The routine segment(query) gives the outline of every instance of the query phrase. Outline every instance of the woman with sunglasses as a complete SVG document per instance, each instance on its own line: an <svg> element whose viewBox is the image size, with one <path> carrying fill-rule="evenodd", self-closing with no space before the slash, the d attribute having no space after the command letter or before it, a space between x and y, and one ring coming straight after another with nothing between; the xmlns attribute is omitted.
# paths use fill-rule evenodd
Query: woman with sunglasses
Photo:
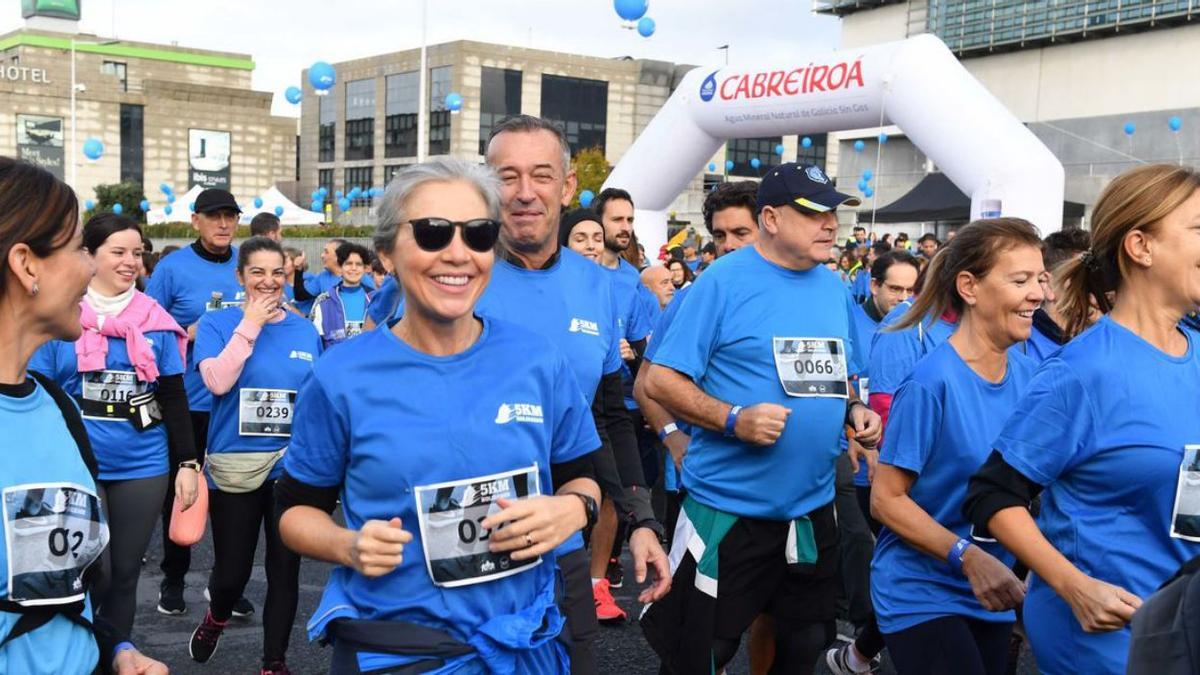
<svg viewBox="0 0 1200 675"><path fill-rule="evenodd" d="M206 313L198 326L193 358L213 398L205 470L210 490L209 505L215 562L209 582L210 608L189 641L189 653L195 661L206 663L216 650L223 630L250 577L261 527L266 531L266 560L267 592L263 614L263 675L288 673L285 656L297 606L300 558L281 543L274 514L274 483L283 470L279 461L288 445L296 414L297 391L323 349L313 323L283 309L284 253L278 242L262 237L251 237L238 250L237 275L248 296L244 305Z"/></svg>
<svg viewBox="0 0 1200 675"><path fill-rule="evenodd" d="M359 336L356 349L330 350L300 392L296 427L277 488L281 534L296 552L336 564L309 628L310 637L334 642L332 672L366 672L406 665L422 672L567 673L569 668L565 646L556 639L564 622L555 602L554 548L593 520L599 489L590 476L590 454L601 445L588 406L564 357L547 341L519 326L478 316L473 312L491 277L499 228L499 183L491 169L451 158L407 167L394 178L382 200L375 246L392 260L407 298L403 317L393 325ZM345 527L329 517L340 496Z"/></svg>

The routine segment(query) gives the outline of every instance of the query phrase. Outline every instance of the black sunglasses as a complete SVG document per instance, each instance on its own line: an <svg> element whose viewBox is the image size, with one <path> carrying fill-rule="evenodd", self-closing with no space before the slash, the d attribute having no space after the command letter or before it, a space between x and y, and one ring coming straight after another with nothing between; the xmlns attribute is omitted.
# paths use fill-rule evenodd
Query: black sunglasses
<svg viewBox="0 0 1200 675"><path fill-rule="evenodd" d="M420 248L429 252L437 252L447 247L452 240L456 229L461 228L464 243L471 249L477 252L488 252L494 248L499 234L500 224L497 220L485 218L475 219L463 222L449 220L444 218L431 217L410 220L415 241Z"/></svg>

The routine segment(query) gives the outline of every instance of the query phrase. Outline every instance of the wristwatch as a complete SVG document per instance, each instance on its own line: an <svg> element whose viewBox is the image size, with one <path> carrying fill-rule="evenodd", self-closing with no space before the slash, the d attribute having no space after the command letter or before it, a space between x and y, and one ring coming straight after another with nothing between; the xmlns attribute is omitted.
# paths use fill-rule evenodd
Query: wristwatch
<svg viewBox="0 0 1200 675"><path fill-rule="evenodd" d="M200 465L197 461L193 460L189 460L178 463L179 468L189 468L198 473L199 473L201 469Z"/></svg>
<svg viewBox="0 0 1200 675"><path fill-rule="evenodd" d="M679 431L677 424L674 422L670 422L662 427L658 434L661 441L665 442L666 438L672 433Z"/></svg>
<svg viewBox="0 0 1200 675"><path fill-rule="evenodd" d="M664 525L654 518L648 518L637 522L629 529L630 537L637 528L646 528L654 532L660 543L665 546L666 542L665 531Z"/></svg>
<svg viewBox="0 0 1200 675"><path fill-rule="evenodd" d="M570 491L562 493L564 495L572 495L577 497L584 503L586 518L586 524L584 529L589 529L593 527L599 519L598 506L594 498L582 493Z"/></svg>

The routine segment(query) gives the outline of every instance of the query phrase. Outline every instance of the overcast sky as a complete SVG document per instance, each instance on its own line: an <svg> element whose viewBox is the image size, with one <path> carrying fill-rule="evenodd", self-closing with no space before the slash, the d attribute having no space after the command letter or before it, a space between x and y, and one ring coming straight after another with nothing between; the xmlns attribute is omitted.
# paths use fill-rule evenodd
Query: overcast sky
<svg viewBox="0 0 1200 675"><path fill-rule="evenodd" d="M648 15L656 21L657 30L650 39L641 38L636 31L623 28L610 0L429 0L428 36L429 44L465 39L608 57L629 56L703 65L724 63L724 54L715 47L730 44L730 62L758 62L832 50L839 40L837 19L812 14L812 0L650 0ZM282 93L289 85L300 85L300 71L316 60L338 61L418 47L421 39L421 0L83 0L82 31L100 36L251 54L256 66L252 83L256 90L275 92L274 113L298 116L298 107L287 104ZM0 33L23 27L19 0L0 0Z"/></svg>

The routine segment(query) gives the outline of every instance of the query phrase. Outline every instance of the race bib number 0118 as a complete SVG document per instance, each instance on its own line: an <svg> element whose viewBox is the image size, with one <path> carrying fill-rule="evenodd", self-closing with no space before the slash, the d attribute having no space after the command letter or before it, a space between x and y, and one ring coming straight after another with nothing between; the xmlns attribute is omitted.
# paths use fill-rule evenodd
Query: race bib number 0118
<svg viewBox="0 0 1200 675"><path fill-rule="evenodd" d="M109 535L97 495L82 486L66 483L45 483L13 486L3 490L3 510L8 569L9 599L25 606L65 604L81 600L84 595L83 573L100 555L108 541Z"/></svg>
<svg viewBox="0 0 1200 675"><path fill-rule="evenodd" d="M775 337L773 341L774 358L778 376L787 395L795 397L823 397L848 398L848 372L845 348L842 339L831 338Z"/></svg>
<svg viewBox="0 0 1200 675"><path fill-rule="evenodd" d="M290 438L293 420L296 390L258 389L248 388L240 390L239 409L239 434L245 436L264 436Z"/></svg>
<svg viewBox="0 0 1200 675"><path fill-rule="evenodd" d="M415 491L421 540L430 577L438 586L453 587L481 583L508 576L540 564L541 558L519 561L512 560L508 553L494 553L489 550L489 539L493 532L481 524L488 516L501 510L497 502L501 498L514 500L540 494L537 469L535 465L510 472L418 487Z"/></svg>

